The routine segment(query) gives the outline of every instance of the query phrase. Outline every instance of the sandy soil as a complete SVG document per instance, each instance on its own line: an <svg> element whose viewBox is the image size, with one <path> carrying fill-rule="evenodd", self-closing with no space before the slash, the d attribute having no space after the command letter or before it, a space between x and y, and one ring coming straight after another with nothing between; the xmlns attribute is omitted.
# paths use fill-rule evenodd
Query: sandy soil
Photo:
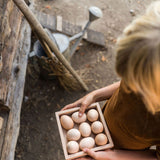
<svg viewBox="0 0 160 160"><path fill-rule="evenodd" d="M60 15L66 20L79 25L84 25L88 19L88 8L91 6L96 6L102 9L104 17L92 23L90 28L103 33L106 39L106 48L105 48L89 43L83 41L82 44L73 56L71 60L71 63L74 69L79 70L87 70L86 80L89 80L87 84L89 88L89 92L91 91L115 82L119 80L114 69L114 60L115 56L114 51L116 39L121 33L124 27L131 22L134 17L129 11L133 9L136 16L144 12L145 6L149 4L152 0L100 0L81 0L77 1L73 0L35 0L37 10L53 15ZM55 117L55 112L60 110L65 105L72 102L86 94L87 92L81 91L71 92L69 93L60 86L57 80L50 80L38 79L30 75L29 69L27 71L26 82L21 115L21 125L20 134L17 145L15 159L18 160L63 160L64 158L59 134Z"/></svg>

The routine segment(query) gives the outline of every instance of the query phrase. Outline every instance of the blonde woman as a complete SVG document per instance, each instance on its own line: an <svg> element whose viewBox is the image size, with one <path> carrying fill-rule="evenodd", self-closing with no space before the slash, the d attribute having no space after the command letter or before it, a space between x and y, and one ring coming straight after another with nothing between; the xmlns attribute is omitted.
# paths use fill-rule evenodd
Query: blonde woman
<svg viewBox="0 0 160 160"><path fill-rule="evenodd" d="M104 116L109 128L114 144L114 149L99 152L95 152L89 149L83 149L90 157L79 158L79 160L95 159L96 160L153 160L160 159L160 0L151 4L144 15L133 21L124 31L122 35L117 42L116 70L121 79L121 81L106 87L93 91L77 101L64 107L63 109L74 108L72 107L81 106L79 114L81 116L85 110L91 103L103 100L108 100L105 106L104 112ZM149 148L154 145L156 146L156 151L149 150Z"/></svg>

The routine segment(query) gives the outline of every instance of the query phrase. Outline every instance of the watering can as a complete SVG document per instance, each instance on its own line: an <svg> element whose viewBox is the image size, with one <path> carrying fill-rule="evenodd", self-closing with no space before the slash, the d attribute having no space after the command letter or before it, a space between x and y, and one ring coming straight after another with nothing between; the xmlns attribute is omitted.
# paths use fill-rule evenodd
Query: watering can
<svg viewBox="0 0 160 160"><path fill-rule="evenodd" d="M61 53L62 53L69 62L74 53L77 47L82 39L84 35L91 23L97 19L101 18L103 14L102 15L102 11L97 7L93 6L89 8L89 19L84 28L81 32L71 37L69 37L61 33L52 33L47 29L45 29L45 30L49 36L56 45L60 52ZM38 56L40 58L42 56L47 57L47 54L46 56L45 52L41 46L40 42L38 41L36 41L33 48L33 52L31 52L30 57L32 57L34 55ZM70 48L70 43L75 40L75 42Z"/></svg>

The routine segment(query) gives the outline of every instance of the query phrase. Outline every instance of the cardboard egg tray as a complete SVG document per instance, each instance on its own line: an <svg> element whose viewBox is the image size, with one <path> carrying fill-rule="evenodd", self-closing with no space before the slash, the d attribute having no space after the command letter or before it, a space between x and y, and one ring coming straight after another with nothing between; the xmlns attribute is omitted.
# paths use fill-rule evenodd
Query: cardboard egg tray
<svg viewBox="0 0 160 160"><path fill-rule="evenodd" d="M69 109L67 110L61 111L54 113L56 114L56 118L60 135L61 140L64 153L65 158L66 160L70 160L75 158L82 157L86 155L87 154L80 150L79 151L79 152L71 154L68 153L67 150L66 146L68 142L67 138L66 137L67 130L66 130L61 126L60 117L63 115L67 115L71 117L71 115L75 112L79 111L80 106L75 108ZM96 109L98 111L99 115L99 116L98 120L102 122L103 126L104 129L102 133L103 133L107 136L108 140L107 144L102 146L98 146L95 144L94 148L91 149L94 151L96 151L108 149L114 147L113 142L110 135L107 125L102 112L100 107L99 103L93 103L92 105L88 107L85 113L86 113L91 109ZM80 124L76 124L74 121L74 128L78 129ZM95 134L92 132L90 136L91 137L95 138L96 134ZM87 122L91 125L92 122L89 122L87 119L86 123ZM83 137L81 137L77 142L79 143L80 141Z"/></svg>

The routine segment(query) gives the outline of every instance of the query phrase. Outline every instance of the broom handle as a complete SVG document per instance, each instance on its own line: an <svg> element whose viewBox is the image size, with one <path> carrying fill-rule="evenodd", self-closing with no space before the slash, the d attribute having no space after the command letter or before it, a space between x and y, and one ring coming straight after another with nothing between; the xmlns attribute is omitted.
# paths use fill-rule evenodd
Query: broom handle
<svg viewBox="0 0 160 160"><path fill-rule="evenodd" d="M82 80L71 66L69 63L59 51L55 45L44 30L43 29L43 28L39 22L35 17L33 13L31 12L29 8L24 1L25 0L13 0L14 2L24 15L27 20L32 27L33 31L35 31L39 38L43 39L44 43L45 41L46 43L51 49L59 60L69 71L77 81L78 81L85 91L88 91L88 87L86 85ZM52 55L49 56L52 57Z"/></svg>

